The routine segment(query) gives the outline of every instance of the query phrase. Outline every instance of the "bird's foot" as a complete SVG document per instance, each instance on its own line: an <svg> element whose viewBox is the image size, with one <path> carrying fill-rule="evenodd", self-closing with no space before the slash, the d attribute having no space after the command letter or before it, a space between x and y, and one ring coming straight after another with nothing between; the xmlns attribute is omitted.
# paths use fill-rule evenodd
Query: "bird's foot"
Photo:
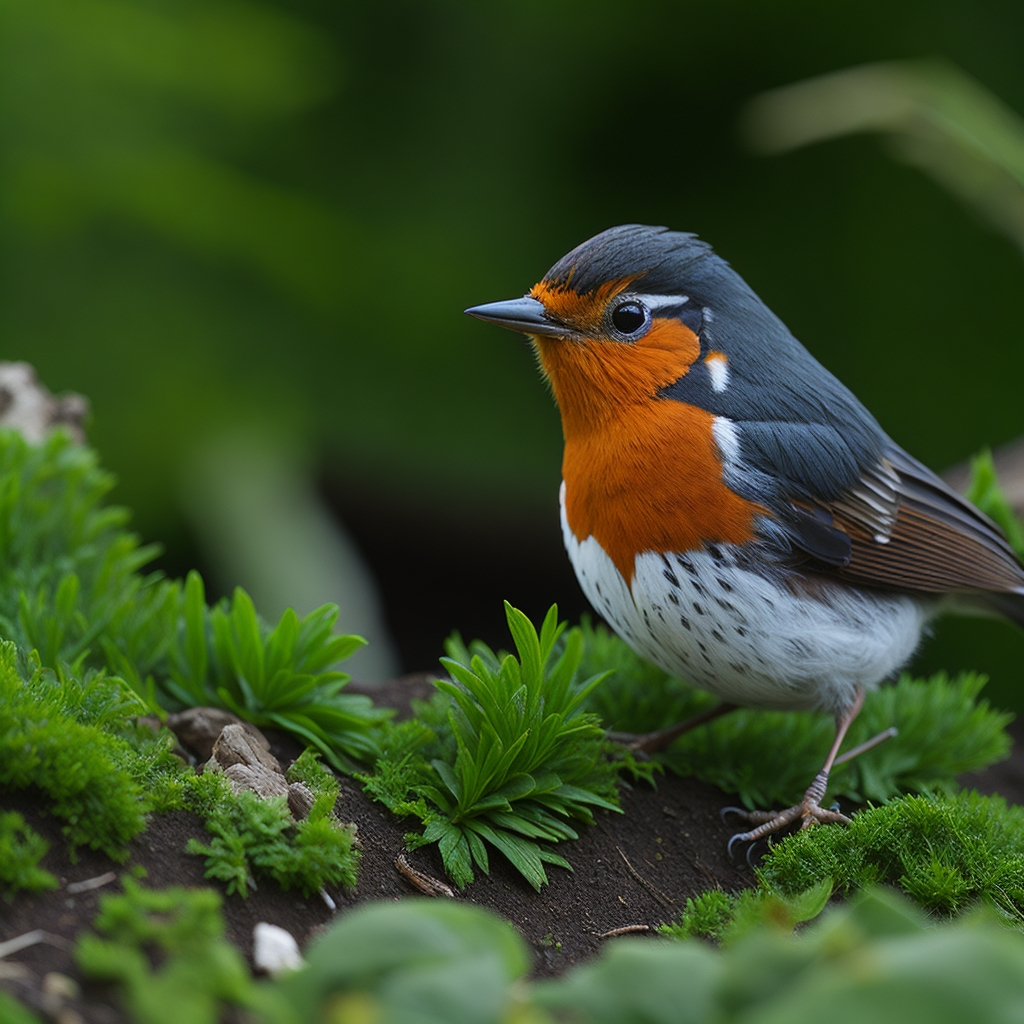
<svg viewBox="0 0 1024 1024"><path fill-rule="evenodd" d="M781 811L749 811L734 807L723 808L723 818L730 812L757 826L749 831L735 834L729 839L728 850L731 857L735 844L747 842L752 844L799 821L801 830L815 824L849 824L851 819L835 809L821 807L820 802L824 797L828 776L826 771L817 776L799 804Z"/></svg>

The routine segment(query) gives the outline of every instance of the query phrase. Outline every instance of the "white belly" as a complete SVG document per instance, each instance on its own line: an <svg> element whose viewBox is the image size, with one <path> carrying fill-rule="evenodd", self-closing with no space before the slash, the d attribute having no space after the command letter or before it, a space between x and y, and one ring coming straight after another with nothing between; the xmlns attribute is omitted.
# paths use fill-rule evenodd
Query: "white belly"
<svg viewBox="0 0 1024 1024"><path fill-rule="evenodd" d="M769 709L790 710L821 708L835 713L852 703L855 688L870 690L899 671L915 651L925 625L935 610L934 602L826 583L813 597L774 583L762 574L744 568L731 545L716 545L717 558L707 551L678 554L643 553L637 556L631 589L593 536L579 542L566 524L563 483L561 496L563 537L581 588L595 609L636 652L667 671L732 703Z"/></svg>

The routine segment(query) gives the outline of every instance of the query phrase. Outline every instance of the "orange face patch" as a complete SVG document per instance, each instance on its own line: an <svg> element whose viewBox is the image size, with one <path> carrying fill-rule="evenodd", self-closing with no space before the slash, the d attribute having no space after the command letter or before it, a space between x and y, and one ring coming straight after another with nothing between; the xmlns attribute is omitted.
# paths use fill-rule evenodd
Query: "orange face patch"
<svg viewBox="0 0 1024 1024"><path fill-rule="evenodd" d="M634 343L537 337L534 342L543 369L550 380L561 412L565 442L563 476L566 486L566 513L569 526L580 542L593 535L629 584L632 580L636 555L645 551L684 552L710 542L743 543L753 539L753 519L764 510L738 496L722 482L722 464L712 432L714 415L694 406L657 397L657 391L681 378L701 355L699 337L677 318L656 318L648 332ZM603 294L576 295L570 291L545 292L542 284L531 292L552 314L583 334L595 335L608 302L628 286L628 281L605 286ZM549 300L557 294L559 305Z"/></svg>
<svg viewBox="0 0 1024 1024"><path fill-rule="evenodd" d="M697 335L676 318L655 318L647 334L634 343L611 341L579 341L541 336L535 338L535 345L543 370L550 380L561 412L566 439L595 430L602 430L629 407L653 400L657 391L681 378L699 356L700 344Z"/></svg>
<svg viewBox="0 0 1024 1024"><path fill-rule="evenodd" d="M548 313L579 333L587 337L599 337L603 332L602 318L607 305L613 298L627 289L636 277L627 277L605 283L592 292L580 294L567 287L553 287L542 280L530 290L530 296L543 304Z"/></svg>

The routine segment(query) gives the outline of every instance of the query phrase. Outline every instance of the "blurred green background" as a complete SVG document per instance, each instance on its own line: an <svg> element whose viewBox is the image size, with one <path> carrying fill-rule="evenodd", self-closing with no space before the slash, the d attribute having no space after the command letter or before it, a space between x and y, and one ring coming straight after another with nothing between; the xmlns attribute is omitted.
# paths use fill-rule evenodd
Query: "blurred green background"
<svg viewBox="0 0 1024 1024"><path fill-rule="evenodd" d="M165 544L164 569L206 568L224 593L282 540L284 575L306 555L288 553L289 520L307 525L325 508L349 537L335 561L375 577L394 653L365 674L431 667L450 628L504 644L502 597L537 617L552 600L573 617L586 608L561 549L556 513L561 435L556 411L523 343L461 315L464 306L522 294L563 252L601 228L636 220L699 232L740 272L816 356L855 390L896 440L937 470L1024 433L1024 263L1013 233L868 132L767 156L743 142L739 126L746 104L764 90L871 61L943 56L1016 111L1024 111L1024 5L1008 2L626 2L243 2L239 0L0 0L0 317L4 358L29 360L52 390L78 390L92 401L91 439L121 480L116 498L135 509L138 531ZM994 675L990 693L1001 704L1024 709L1024 637L997 623L949 621L919 657L920 669L978 667ZM302 598L269 581L262 606ZM252 550L234 561L217 552L226 538ZM295 519L280 495L305 495Z"/></svg>

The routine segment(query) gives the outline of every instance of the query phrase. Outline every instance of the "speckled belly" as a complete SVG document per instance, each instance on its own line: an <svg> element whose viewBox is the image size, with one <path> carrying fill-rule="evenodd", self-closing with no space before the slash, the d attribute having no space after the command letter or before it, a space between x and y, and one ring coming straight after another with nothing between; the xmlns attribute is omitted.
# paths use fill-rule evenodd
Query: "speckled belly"
<svg viewBox="0 0 1024 1024"><path fill-rule="evenodd" d="M628 585L593 536L580 541L569 530L563 511L562 522L566 547L581 587L594 608L637 653L696 686L740 705L783 710L822 708L836 713L850 704L857 687L869 690L893 675L911 658L935 605L914 598L826 583L809 592L779 584L763 573L744 567L744 558L727 544L683 553L642 553L636 557L633 584Z"/></svg>

